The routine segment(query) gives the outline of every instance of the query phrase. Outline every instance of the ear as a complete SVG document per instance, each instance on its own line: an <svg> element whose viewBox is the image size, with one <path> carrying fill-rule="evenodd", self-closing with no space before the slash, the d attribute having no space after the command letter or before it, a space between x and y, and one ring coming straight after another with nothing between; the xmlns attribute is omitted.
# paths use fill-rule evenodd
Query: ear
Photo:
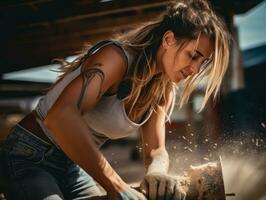
<svg viewBox="0 0 266 200"><path fill-rule="evenodd" d="M167 49L167 48L171 47L176 44L176 40L174 36L174 33L171 31L169 30L165 32L162 39L162 44L163 48Z"/></svg>

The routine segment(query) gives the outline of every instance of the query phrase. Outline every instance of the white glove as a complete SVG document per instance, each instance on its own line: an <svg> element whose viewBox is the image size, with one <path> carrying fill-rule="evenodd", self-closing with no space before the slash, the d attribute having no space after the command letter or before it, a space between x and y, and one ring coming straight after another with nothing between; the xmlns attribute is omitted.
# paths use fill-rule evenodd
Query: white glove
<svg viewBox="0 0 266 200"><path fill-rule="evenodd" d="M160 173L150 173L145 176L140 186L142 192L146 195L149 200L185 200L186 194L186 193L181 186L180 181L178 179L168 175Z"/></svg>
<svg viewBox="0 0 266 200"><path fill-rule="evenodd" d="M147 200L145 196L144 195L133 188L129 187L127 187L123 192L119 192L119 200Z"/></svg>

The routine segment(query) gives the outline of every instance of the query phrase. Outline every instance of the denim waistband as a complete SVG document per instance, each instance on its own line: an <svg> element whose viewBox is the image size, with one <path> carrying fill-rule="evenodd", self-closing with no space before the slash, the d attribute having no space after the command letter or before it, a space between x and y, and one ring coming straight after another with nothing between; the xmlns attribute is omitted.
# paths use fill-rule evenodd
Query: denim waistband
<svg viewBox="0 0 266 200"><path fill-rule="evenodd" d="M26 142L32 146L33 148L38 149L43 152L47 152L49 155L50 153L63 155L64 157L66 156L62 150L58 149L55 145L51 144L48 143L35 135L28 130L18 124L16 124L11 130L6 140L5 145L6 148L12 148L12 145L13 141L18 140L22 140L25 142Z"/></svg>
<svg viewBox="0 0 266 200"><path fill-rule="evenodd" d="M49 148L54 145L52 145L35 135L30 131L23 127L18 124L16 124L12 132L21 138L23 138L24 141L29 141L33 144L31 145L35 145L42 148Z"/></svg>

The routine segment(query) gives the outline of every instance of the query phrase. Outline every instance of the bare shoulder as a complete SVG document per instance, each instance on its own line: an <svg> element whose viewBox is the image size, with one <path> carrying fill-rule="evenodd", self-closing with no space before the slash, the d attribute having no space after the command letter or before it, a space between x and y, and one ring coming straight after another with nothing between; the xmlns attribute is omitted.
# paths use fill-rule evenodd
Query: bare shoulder
<svg viewBox="0 0 266 200"><path fill-rule="evenodd" d="M125 74L127 69L127 58L125 54L121 48L113 44L112 44L102 48L86 60L83 65L82 71L85 71L96 66L101 70L103 71L106 80L104 81L112 82L110 83L114 84L121 81Z"/></svg>

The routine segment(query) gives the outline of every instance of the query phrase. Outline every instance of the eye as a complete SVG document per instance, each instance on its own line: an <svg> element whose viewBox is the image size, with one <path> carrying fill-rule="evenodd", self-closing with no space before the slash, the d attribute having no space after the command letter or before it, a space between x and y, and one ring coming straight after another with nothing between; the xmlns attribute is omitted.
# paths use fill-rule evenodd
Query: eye
<svg viewBox="0 0 266 200"><path fill-rule="evenodd" d="M195 61L196 60L198 59L198 55L195 53L190 53L190 56L191 60Z"/></svg>
<svg viewBox="0 0 266 200"><path fill-rule="evenodd" d="M197 60L197 56L196 55L192 55L194 56L191 56L191 60Z"/></svg>

